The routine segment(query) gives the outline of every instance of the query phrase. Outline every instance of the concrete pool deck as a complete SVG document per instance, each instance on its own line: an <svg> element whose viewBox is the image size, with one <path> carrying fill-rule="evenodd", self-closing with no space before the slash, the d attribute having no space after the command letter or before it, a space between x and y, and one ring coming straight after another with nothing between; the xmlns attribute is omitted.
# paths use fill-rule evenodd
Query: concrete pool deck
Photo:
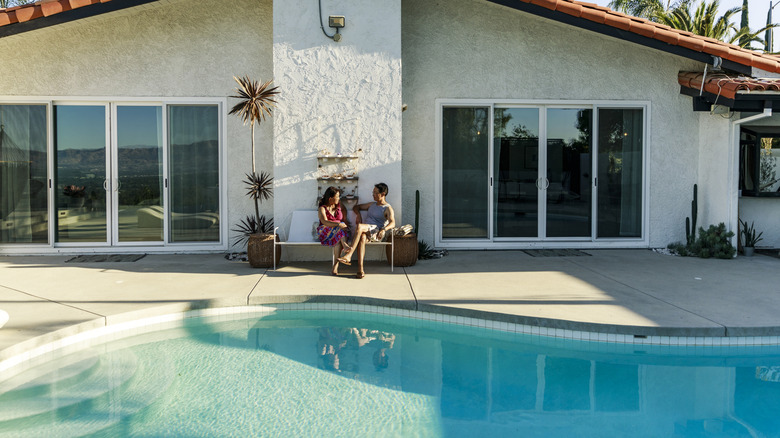
<svg viewBox="0 0 780 438"><path fill-rule="evenodd" d="M367 277L355 280L356 267L341 266L341 277L329 276L329 262L284 262L277 271L251 268L246 262L227 261L222 254L186 255L148 255L135 262L67 263L75 256L0 256L0 307L10 318L0 330L0 362L28 348L94 328L140 318L201 308L289 302L342 302L371 304L387 300L392 306L573 330L653 336L780 336L780 259L762 255L725 260L674 257L647 250L584 250L589 256L563 257L534 257L523 251L454 251L442 259L419 261L414 267L396 268L392 274L386 262L366 262Z"/></svg>

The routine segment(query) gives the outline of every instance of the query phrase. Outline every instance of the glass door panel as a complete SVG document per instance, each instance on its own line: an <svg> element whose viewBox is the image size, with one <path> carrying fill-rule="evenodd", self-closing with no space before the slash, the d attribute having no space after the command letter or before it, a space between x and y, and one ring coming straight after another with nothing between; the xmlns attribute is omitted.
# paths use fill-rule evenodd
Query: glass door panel
<svg viewBox="0 0 780 438"><path fill-rule="evenodd" d="M495 108L494 113L494 136L493 143L495 183L493 187L494 206L493 219L494 223L493 232L494 237L538 237L538 209L539 131L539 108Z"/></svg>
<svg viewBox="0 0 780 438"><path fill-rule="evenodd" d="M546 237L590 237L592 209L591 200L591 175L592 109L551 108L547 110L546 186Z"/></svg>
<svg viewBox="0 0 780 438"><path fill-rule="evenodd" d="M489 167L488 163L489 153L489 107L450 107L443 109L442 182L442 237L446 239L488 239L489 197L487 188Z"/></svg>
<svg viewBox="0 0 780 438"><path fill-rule="evenodd" d="M117 200L116 226L118 242L163 242L163 185L162 108L158 106L117 106L116 111L116 184L114 188Z"/></svg>
<svg viewBox="0 0 780 438"><path fill-rule="evenodd" d="M168 110L170 196L169 222L170 226L170 242L218 242L220 238L219 181L219 114L217 105L169 105Z"/></svg>
<svg viewBox="0 0 780 438"><path fill-rule="evenodd" d="M44 244L48 242L47 147L47 105L0 105L0 244L11 243L31 243Z"/></svg>
<svg viewBox="0 0 780 438"><path fill-rule="evenodd" d="M106 243L108 238L107 223L107 160L106 111L105 105L86 106L54 105L55 179L56 241L61 243L80 242Z"/></svg>
<svg viewBox="0 0 780 438"><path fill-rule="evenodd" d="M597 192L598 196L597 207L597 237L641 237L642 199L643 111L639 109L598 109L598 155Z"/></svg>

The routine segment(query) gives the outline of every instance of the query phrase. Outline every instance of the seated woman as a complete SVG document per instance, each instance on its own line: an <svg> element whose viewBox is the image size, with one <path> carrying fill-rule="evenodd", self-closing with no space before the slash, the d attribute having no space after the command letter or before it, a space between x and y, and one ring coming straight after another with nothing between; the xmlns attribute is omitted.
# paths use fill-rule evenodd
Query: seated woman
<svg viewBox="0 0 780 438"><path fill-rule="evenodd" d="M340 202L340 191L334 187L329 187L325 192L319 202L318 215L320 224L317 229L317 235L322 245L332 247L334 252L334 262L331 273L332 275L337 276L338 272L339 257L348 252L351 247L347 244L348 236L348 229L346 209Z"/></svg>

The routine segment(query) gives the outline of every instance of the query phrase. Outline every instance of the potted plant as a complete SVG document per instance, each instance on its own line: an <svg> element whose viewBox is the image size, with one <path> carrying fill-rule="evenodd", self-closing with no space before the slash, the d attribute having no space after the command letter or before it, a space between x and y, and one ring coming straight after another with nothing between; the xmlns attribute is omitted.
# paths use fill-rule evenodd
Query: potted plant
<svg viewBox="0 0 780 438"><path fill-rule="evenodd" d="M240 85L235 90L237 94L230 97L241 100L231 110L228 114L236 114L243 119L245 126L248 122L251 126L251 160L252 170L243 182L246 184L247 194L254 202L254 215L249 215L239 223L234 231L239 233L234 244L242 244L247 241L247 254L251 267L272 267L274 250L273 239L273 218L267 219L259 214L259 203L269 199L273 196L272 186L273 180L269 173L262 172L258 175L256 171L255 154L255 124L265 120L266 115L270 117L272 108L276 102L273 98L278 94L277 87L271 87L272 79L261 85L245 76L240 78L234 76L234 80Z"/></svg>
<svg viewBox="0 0 780 438"><path fill-rule="evenodd" d="M762 240L763 231L757 234L754 225L753 221L749 226L745 221L739 220L742 227L741 233L743 240L743 252L745 256L749 257L754 254L755 245Z"/></svg>

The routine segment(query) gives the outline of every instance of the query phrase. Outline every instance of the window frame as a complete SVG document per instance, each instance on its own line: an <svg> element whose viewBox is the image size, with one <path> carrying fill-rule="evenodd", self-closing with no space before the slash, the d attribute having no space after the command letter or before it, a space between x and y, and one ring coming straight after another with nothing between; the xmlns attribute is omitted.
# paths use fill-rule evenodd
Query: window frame
<svg viewBox="0 0 780 438"><path fill-rule="evenodd" d="M780 138L780 127L756 126L742 126L738 135L739 143L739 178L738 185L741 196L745 197L762 198L780 198L780 191L770 192L763 192L758 188L760 185L761 148L760 144L762 139L767 138ZM749 190L744 188L746 166L744 148L748 147L753 148L752 153L753 162L752 169L752 183L754 188ZM756 137L754 143L750 144L745 140L741 140L743 132ZM780 168L777 172L780 173Z"/></svg>
<svg viewBox="0 0 780 438"><path fill-rule="evenodd" d="M650 101L630 100L548 100L440 98L435 100L435 174L434 189L436 196L434 211L434 239L436 247L471 249L519 249L552 248L645 248L649 246L650 227L649 188L648 176L652 170L648 158L652 145L650 131L652 111ZM477 106L489 106L489 138L493 138L495 108L521 107L558 108L585 108L593 110L593 137L591 171L592 178L597 174L598 134L598 110L603 108L610 109L641 109L643 113L642 138L642 171L641 232L639 237L597 237L597 187L591 183L592 197L591 236L584 238L519 238L493 237L493 198L490 192L493 188L487 183L489 205L488 210L488 239L463 239L443 238L442 184L443 168L443 108L448 107L475 107ZM494 179L493 146L491 141L489 153L489 177ZM540 129L546 129L543 123ZM546 118L540 115L542 121Z"/></svg>
<svg viewBox="0 0 780 438"><path fill-rule="evenodd" d="M219 240L214 242L168 242L166 234L163 242L146 245L76 244L56 243L54 239L54 228L56 224L51 218L49 223L49 241L45 243L0 243L0 254L10 254L15 255L38 254L83 253L85 249L91 252L105 252L120 253L127 252L166 253L186 251L202 252L225 251L229 245L228 177L226 120L227 122L227 97L151 97L109 96L48 96L44 97L0 96L0 104L39 104L46 105L47 146L48 214L52 219L56 213L53 194L54 162L54 106L63 104L78 105L107 105L107 135L113 137L113 119L116 105L162 105L164 118L170 105L216 105L218 117L219 165L219 203L220 213ZM168 149L168 139L163 137L164 147ZM166 166L164 173L168 179L168 170Z"/></svg>

